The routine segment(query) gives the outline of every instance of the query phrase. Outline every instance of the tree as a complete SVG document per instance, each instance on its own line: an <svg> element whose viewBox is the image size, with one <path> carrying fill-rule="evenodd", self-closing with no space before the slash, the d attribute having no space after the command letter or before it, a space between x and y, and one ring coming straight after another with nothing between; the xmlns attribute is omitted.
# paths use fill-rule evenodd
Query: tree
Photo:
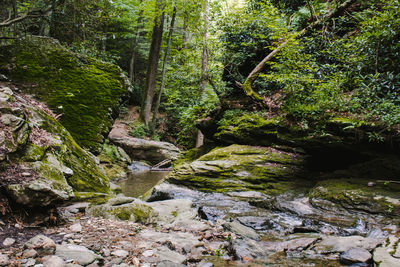
<svg viewBox="0 0 400 267"><path fill-rule="evenodd" d="M164 10L164 5L163 0L157 0L156 9L156 13L154 21L154 25L153 29L151 47L149 52L149 56L147 72L146 79L145 90L143 95L143 99L141 107L141 111L140 116L146 126L149 126L151 112L155 91L159 60L160 56L160 52L163 34L164 22L165 15Z"/></svg>

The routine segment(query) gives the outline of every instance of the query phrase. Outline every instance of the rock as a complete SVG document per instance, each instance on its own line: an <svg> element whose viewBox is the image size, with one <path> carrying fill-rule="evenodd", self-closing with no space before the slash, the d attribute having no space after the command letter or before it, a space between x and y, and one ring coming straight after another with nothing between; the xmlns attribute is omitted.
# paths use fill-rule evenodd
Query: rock
<svg viewBox="0 0 400 267"><path fill-rule="evenodd" d="M71 260L75 261L76 262L81 265L88 265L92 263L96 260L99 259L101 260L103 258L91 251L85 247L77 245L73 245L71 244L69 245L57 245L57 247L55 255L60 257L66 261Z"/></svg>
<svg viewBox="0 0 400 267"><path fill-rule="evenodd" d="M181 264L185 262L186 261L186 257L174 251L173 251L166 247L160 247L155 249L156 253L155 253L158 257L160 261L164 261L171 262L177 264Z"/></svg>
<svg viewBox="0 0 400 267"><path fill-rule="evenodd" d="M70 231L78 233L82 231L82 225L79 223L75 223L77 224L74 224L69 227Z"/></svg>
<svg viewBox="0 0 400 267"><path fill-rule="evenodd" d="M310 193L310 201L313 206L321 209L335 212L340 214L344 214L349 210L366 212L368 213L395 216L400 215L400 198L391 191L384 187L378 187L370 188L366 183L366 179L360 179L351 178L347 179L335 179L322 181L317 184Z"/></svg>
<svg viewBox="0 0 400 267"><path fill-rule="evenodd" d="M6 238L3 242L3 246L6 247L8 247L12 245L16 242L16 240L12 238Z"/></svg>
<svg viewBox="0 0 400 267"><path fill-rule="evenodd" d="M64 267L65 265L64 260L61 258L57 256L51 255L53 256L47 256L43 258L43 267Z"/></svg>
<svg viewBox="0 0 400 267"><path fill-rule="evenodd" d="M162 260L164 261L160 261L156 266L157 267L183 267L188 266L183 264L182 264L166 260Z"/></svg>
<svg viewBox="0 0 400 267"><path fill-rule="evenodd" d="M111 127L116 116L122 98L126 97L131 89L130 83L120 68L116 65L71 52L54 39L43 37L30 37L19 41L7 48L2 47L0 54L0 72L7 72L10 79L19 83L27 83L37 85L26 90L38 97L52 109L62 115L60 121L72 135L79 145L94 151L100 151L105 138ZM61 62L59 58L65 58ZM26 89L21 86L22 91ZM12 68L6 67L12 65Z"/></svg>
<svg viewBox="0 0 400 267"><path fill-rule="evenodd" d="M166 224L174 222L179 222L184 221L191 220L195 218L197 214L193 208L193 204L191 200L183 199L173 199L175 200L170 200L151 202L147 204L154 209L153 210L159 214L156 220L157 224Z"/></svg>
<svg viewBox="0 0 400 267"><path fill-rule="evenodd" d="M176 251L182 251L183 248L188 247L192 248L193 247L201 244L198 237L190 233L180 232L163 233L148 229L149 230L143 230L137 234L138 240L146 240L146 242L163 244L167 243L176 248ZM158 255L156 251L153 249L154 254ZM146 252L149 253L151 252Z"/></svg>
<svg viewBox="0 0 400 267"><path fill-rule="evenodd" d="M242 224L236 221L232 222L228 222L224 224L223 223L223 227L229 231L230 231L242 236L243 237L249 238L255 240L260 240L260 237L252 228L245 226Z"/></svg>
<svg viewBox="0 0 400 267"><path fill-rule="evenodd" d="M365 263L369 262L372 258L372 257L371 253L367 250L362 248L352 248L340 254L340 260L343 264L347 264L349 265L355 263Z"/></svg>
<svg viewBox="0 0 400 267"><path fill-rule="evenodd" d="M27 249L32 249L36 250L37 254L40 256L51 255L55 252L56 248L56 246L55 242L51 239L43 235L37 235L29 240L24 244L24 248Z"/></svg>
<svg viewBox="0 0 400 267"><path fill-rule="evenodd" d="M123 258L125 258L129 256L129 252L125 250L118 250L111 252L111 255Z"/></svg>
<svg viewBox="0 0 400 267"><path fill-rule="evenodd" d="M36 250L32 249L26 249L28 250L24 250L23 253L22 258L26 259L29 258L36 258L37 254Z"/></svg>
<svg viewBox="0 0 400 267"><path fill-rule="evenodd" d="M346 251L352 248L361 248L370 251L374 250L376 247L382 243L382 240L370 238L365 238L361 236L349 236L345 237L335 236L327 236L322 239L322 241L315 246L314 249L317 253L323 254L332 253L341 253Z"/></svg>
<svg viewBox="0 0 400 267"><path fill-rule="evenodd" d="M180 150L172 144L164 142L153 141L149 140L134 138L130 136L122 136L116 131L110 131L109 138L111 142L120 147L133 159L138 160L145 160L151 162L152 164L156 164L166 159L170 159L174 160L178 158L180 154Z"/></svg>
<svg viewBox="0 0 400 267"><path fill-rule="evenodd" d="M8 266L9 264L9 257L6 255L0 253L0 266Z"/></svg>
<svg viewBox="0 0 400 267"><path fill-rule="evenodd" d="M34 266L36 263L35 259L31 259L33 258L29 259L21 266L26 267Z"/></svg>
<svg viewBox="0 0 400 267"><path fill-rule="evenodd" d="M102 217L108 219L112 219L127 220L135 222L140 222L146 224L152 223L157 218L158 214L146 203L137 199L124 197L118 197L110 200L106 204L90 207L87 212L91 215L97 217Z"/></svg>
<svg viewBox="0 0 400 267"><path fill-rule="evenodd" d="M276 149L238 145L232 145L228 147L218 148L213 150L207 154L190 163L184 163L178 166L168 177L168 181L175 184L180 184L203 191L210 192L220 192L246 198L253 196L259 198L263 196L253 192L257 190L263 191L265 195L274 195L285 192L291 188L297 188L298 186L294 184L301 172L300 164L304 163L304 156L285 152ZM250 193L232 193L238 191L253 191Z"/></svg>
<svg viewBox="0 0 400 267"><path fill-rule="evenodd" d="M382 246L377 248L373 251L373 259L374 263L378 266L386 267L387 265L388 267L395 266L400 266L400 258L394 257L395 254L398 249L398 244L400 240L397 236L390 235L387 240L388 241L384 242Z"/></svg>

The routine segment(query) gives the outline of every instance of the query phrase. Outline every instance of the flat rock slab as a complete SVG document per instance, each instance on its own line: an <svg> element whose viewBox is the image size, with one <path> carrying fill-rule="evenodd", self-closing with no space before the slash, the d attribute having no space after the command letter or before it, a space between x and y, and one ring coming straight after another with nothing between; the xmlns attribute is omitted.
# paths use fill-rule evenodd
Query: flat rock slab
<svg viewBox="0 0 400 267"><path fill-rule="evenodd" d="M81 265L87 265L92 263L96 260L98 259L102 259L103 258L99 256L85 247L77 245L57 245L56 254L58 256L62 258L67 261L72 260L80 264Z"/></svg>
<svg viewBox="0 0 400 267"><path fill-rule="evenodd" d="M396 254L396 250L398 250L398 242L400 241L398 237L391 235L390 234L388 241L390 242L384 242L384 245L375 249L373 253L373 259L374 263L375 263L381 267L395 267L400 266L400 258L396 258L395 256Z"/></svg>
<svg viewBox="0 0 400 267"><path fill-rule="evenodd" d="M175 232L167 233L158 232L153 230L142 230L137 236L138 239L145 242L147 241L151 243L158 243L162 244L167 242L170 243L179 251L183 248L191 248L201 244L197 237L190 233Z"/></svg>
<svg viewBox="0 0 400 267"><path fill-rule="evenodd" d="M175 221L180 221L191 220L195 218L197 214L192 207L193 204L191 200L183 199L172 199L174 200L169 200L146 203L151 207L158 213L157 223L161 224L166 223L171 223Z"/></svg>
<svg viewBox="0 0 400 267"><path fill-rule="evenodd" d="M370 238L365 238L361 236L349 236L345 237L331 236L327 236L322 239L322 241L315 246L314 249L317 253L324 254L337 253L341 253L346 251L352 248L362 248L368 251L371 251L381 244L382 240Z"/></svg>
<svg viewBox="0 0 400 267"><path fill-rule="evenodd" d="M256 231L251 228L244 225L236 221L232 221L234 222L230 222L223 224L223 226L224 228L237 234L243 237L246 237L255 240L260 240L260 236L258 235Z"/></svg>
<svg viewBox="0 0 400 267"><path fill-rule="evenodd" d="M371 254L368 250L361 248L352 248L344 252L340 255L340 261L344 264L362 263L366 263L370 261L372 259L372 255Z"/></svg>

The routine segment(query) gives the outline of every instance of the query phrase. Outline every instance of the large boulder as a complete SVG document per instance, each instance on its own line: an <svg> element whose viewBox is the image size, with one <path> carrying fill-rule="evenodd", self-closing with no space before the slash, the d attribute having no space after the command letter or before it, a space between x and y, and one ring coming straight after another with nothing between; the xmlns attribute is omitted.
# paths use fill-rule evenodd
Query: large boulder
<svg viewBox="0 0 400 267"><path fill-rule="evenodd" d="M291 188L296 188L296 178L302 177L302 165L306 159L300 154L288 152L272 148L237 145L232 145L228 147L218 148L190 163L184 163L180 165L172 172L168 178L172 183L181 184L204 191L211 192L250 191L257 190L273 195L281 193Z"/></svg>
<svg viewBox="0 0 400 267"><path fill-rule="evenodd" d="M100 151L104 138L108 133L117 114L118 109L122 96L127 95L130 87L129 82L124 75L121 69L116 65L104 62L85 56L71 52L54 39L42 37L33 37L22 40L16 41L10 46L0 48L0 74L5 74L14 82L21 84L20 89L34 95L61 116L59 121L71 134L78 144L95 152Z"/></svg>
<svg viewBox="0 0 400 267"><path fill-rule="evenodd" d="M124 135L114 134L112 131L109 136L110 141L116 145L122 148L132 159L139 160L143 160L148 161L153 164L156 164L164 160L169 159L174 160L178 158L180 154L180 151L177 147L170 143L136 138Z"/></svg>
<svg viewBox="0 0 400 267"><path fill-rule="evenodd" d="M72 199L77 192L94 192L109 193L109 180L97 166L94 156L80 147L65 128L56 120L54 115L41 103L35 101L23 95L17 94L9 88L0 85L1 98L0 103L0 186L5 187L8 195L18 203L29 206L47 206L55 202L60 202Z"/></svg>

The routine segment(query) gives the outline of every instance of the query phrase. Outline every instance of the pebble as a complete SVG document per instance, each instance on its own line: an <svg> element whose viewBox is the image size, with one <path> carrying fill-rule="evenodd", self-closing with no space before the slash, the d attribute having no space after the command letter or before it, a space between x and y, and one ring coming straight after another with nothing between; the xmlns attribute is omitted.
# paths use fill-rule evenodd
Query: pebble
<svg viewBox="0 0 400 267"><path fill-rule="evenodd" d="M24 177L28 177L32 176L32 174L28 172L23 172L21 175Z"/></svg>
<svg viewBox="0 0 400 267"><path fill-rule="evenodd" d="M150 257L154 255L154 251L152 250L147 250L143 252L142 255L142 256L146 257Z"/></svg>
<svg viewBox="0 0 400 267"><path fill-rule="evenodd" d="M35 260L31 258L32 259L28 259L24 265L23 263L23 266L28 267L33 266L37 263L36 262ZM51 266L54 267L56 266ZM49 265L48 267L50 267Z"/></svg>
<svg viewBox="0 0 400 267"><path fill-rule="evenodd" d="M37 235L25 243L24 246L25 249L35 249L37 252L39 256L49 255L53 254L56 248L55 242L51 239L43 235Z"/></svg>
<svg viewBox="0 0 400 267"><path fill-rule="evenodd" d="M80 223L76 223L76 224L71 225L69 229L73 232L77 233L82 231L82 225Z"/></svg>
<svg viewBox="0 0 400 267"><path fill-rule="evenodd" d="M36 250L32 249L27 249L29 250L24 250L23 253L22 257L25 258L34 258L38 255L37 254Z"/></svg>
<svg viewBox="0 0 400 267"><path fill-rule="evenodd" d="M0 253L0 266L8 266L9 264L9 260L8 256Z"/></svg>
<svg viewBox="0 0 400 267"><path fill-rule="evenodd" d="M121 257L121 258L125 258L129 256L129 252L128 252L124 250L116 250L117 251L113 251L111 254L114 256Z"/></svg>
<svg viewBox="0 0 400 267"><path fill-rule="evenodd" d="M43 263L44 267L63 267L65 264L63 259L57 256L51 255L53 256L47 256L43 258Z"/></svg>
<svg viewBox="0 0 400 267"><path fill-rule="evenodd" d="M16 242L16 240L12 238L6 238L3 242L3 246L6 247L8 247L12 245Z"/></svg>

